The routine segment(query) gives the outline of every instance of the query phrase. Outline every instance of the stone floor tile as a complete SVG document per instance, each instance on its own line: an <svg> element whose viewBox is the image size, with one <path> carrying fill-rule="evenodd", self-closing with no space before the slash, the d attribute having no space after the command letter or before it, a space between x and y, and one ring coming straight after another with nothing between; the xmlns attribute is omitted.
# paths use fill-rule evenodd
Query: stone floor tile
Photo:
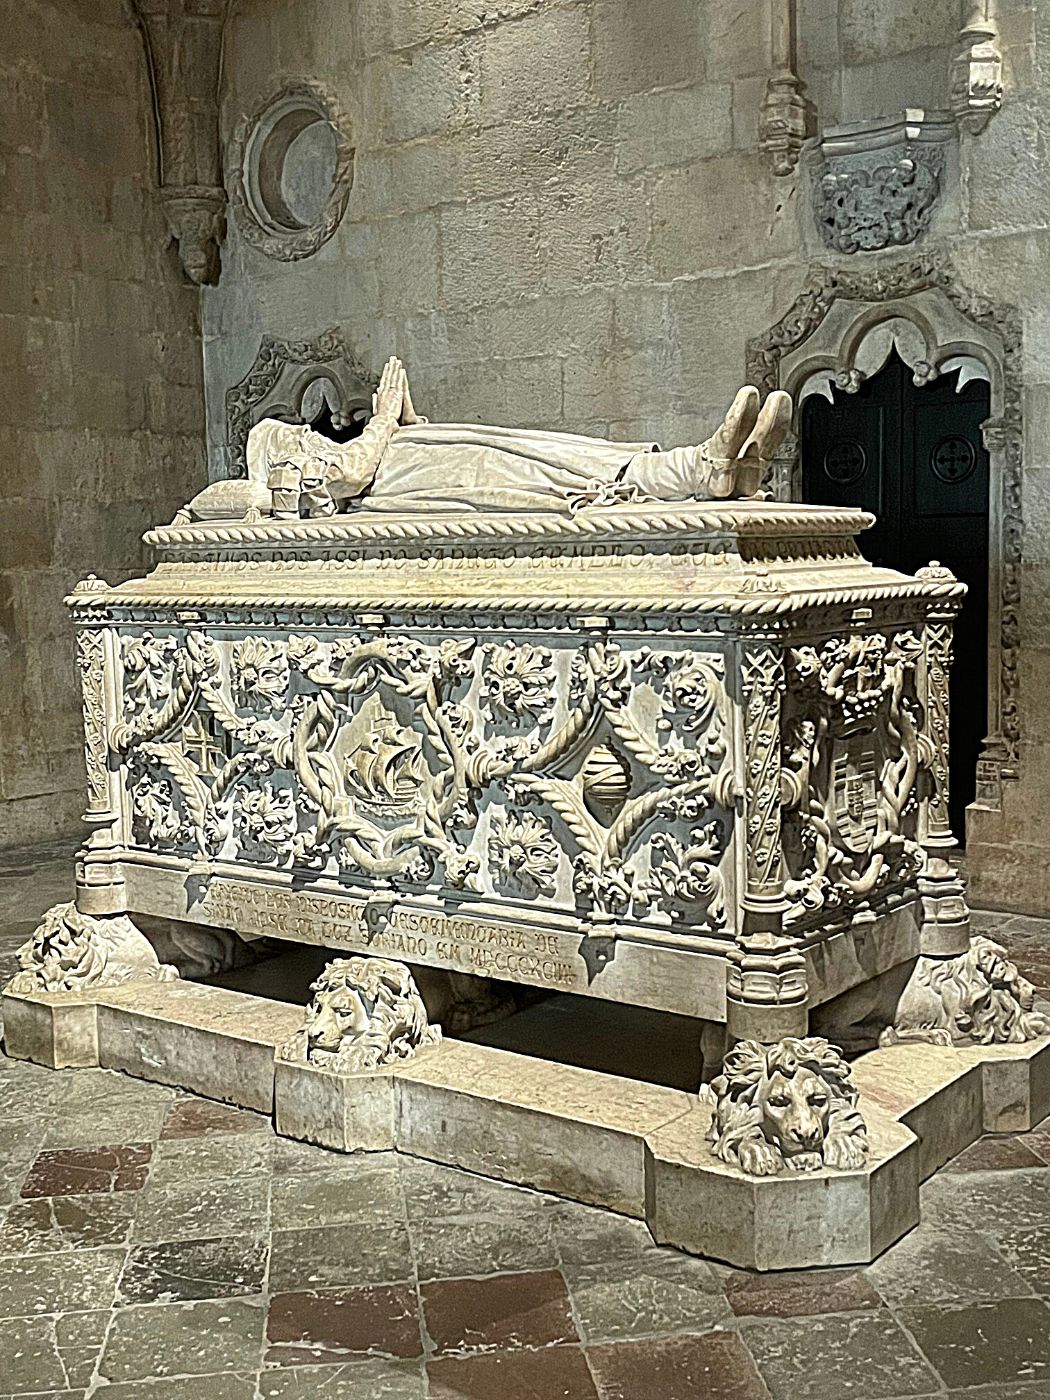
<svg viewBox="0 0 1050 1400"><path fill-rule="evenodd" d="M1012 1289L1009 1296L1019 1296L1029 1291L1039 1294L1050 1294L1050 1219L1040 1226L1032 1227L1025 1225L1009 1228L1000 1228L996 1237L997 1248L1009 1266L1008 1275L1023 1280L1022 1286ZM997 1293L990 1289L985 1291L988 1297L1004 1296L1007 1290L1003 1289ZM917 1303L927 1301L920 1298Z"/></svg>
<svg viewBox="0 0 1050 1400"><path fill-rule="evenodd" d="M533 1209L539 1201L547 1199L535 1192L419 1159L402 1159L401 1176L409 1220L431 1220L452 1216L514 1213Z"/></svg>
<svg viewBox="0 0 1050 1400"><path fill-rule="evenodd" d="M586 1344L685 1331L707 1331L730 1314L721 1283L706 1263L687 1255L652 1248L646 1255L600 1263L562 1266L580 1336Z"/></svg>
<svg viewBox="0 0 1050 1400"><path fill-rule="evenodd" d="M1050 1218L1050 1172L1040 1169L1018 1169L1009 1172L939 1173L925 1183L920 1192L921 1219L927 1224L956 1232L962 1237L979 1225L982 1230L994 1236L1001 1230L1019 1227L1042 1228Z"/></svg>
<svg viewBox="0 0 1050 1400"><path fill-rule="evenodd" d="M301 1291L274 1295L271 1299L267 1324L266 1366L291 1366L342 1361L352 1352L409 1358L423 1355L417 1294L413 1285L399 1284L356 1288Z"/></svg>
<svg viewBox="0 0 1050 1400"><path fill-rule="evenodd" d="M330 1172L274 1176L272 1194L272 1228L277 1229L301 1229L359 1222L400 1223L404 1218L404 1201L398 1172L392 1167L372 1167L344 1157L343 1165Z"/></svg>
<svg viewBox="0 0 1050 1400"><path fill-rule="evenodd" d="M261 1114L207 1100L195 1099L179 1099L170 1105L159 1137L164 1141L213 1135L228 1135L246 1133L272 1133L271 1121Z"/></svg>
<svg viewBox="0 0 1050 1400"><path fill-rule="evenodd" d="M560 1261L566 1265L608 1261L615 1258L635 1258L645 1255L654 1248L653 1238L645 1222L598 1209L569 1202L559 1202L544 1212L558 1251Z"/></svg>
<svg viewBox="0 0 1050 1400"><path fill-rule="evenodd" d="M67 1375L56 1342L53 1317L18 1317L6 1320L0 1328L0 1374L4 1386L16 1390L62 1389L67 1383Z"/></svg>
<svg viewBox="0 0 1050 1400"><path fill-rule="evenodd" d="M509 1350L578 1341L564 1279L556 1269L539 1272L504 1274L483 1279L448 1279L420 1285L426 1327L437 1355L472 1351Z"/></svg>
<svg viewBox="0 0 1050 1400"><path fill-rule="evenodd" d="M456 1217L429 1222L418 1222L411 1225L418 1275L421 1280L470 1276L553 1268L558 1264L557 1251L542 1211L529 1216L508 1216L484 1218Z"/></svg>
<svg viewBox="0 0 1050 1400"><path fill-rule="evenodd" d="M1011 1261L1000 1240L975 1229L962 1234L923 1223L860 1273L892 1308L933 1302L972 1301L1010 1296L1023 1296L1032 1292L1034 1286ZM1050 1249L1044 1258L1045 1278L1050 1286L1050 1253Z"/></svg>
<svg viewBox="0 0 1050 1400"><path fill-rule="evenodd" d="M600 1400L583 1351L579 1347L560 1345L536 1350L486 1353L469 1356L447 1356L434 1359L427 1366L430 1400L529 1400Z"/></svg>
<svg viewBox="0 0 1050 1400"><path fill-rule="evenodd" d="M979 1139L946 1164L942 1170L946 1173L1005 1170L1024 1168L1037 1168L1045 1165L1044 1161L1027 1143L1025 1136L999 1135L988 1135Z"/></svg>
<svg viewBox="0 0 1050 1400"><path fill-rule="evenodd" d="M156 1146L152 1156L149 1179L151 1186L167 1182L177 1183L209 1177L238 1177L271 1172L274 1138L257 1133L239 1135L209 1136L162 1140Z"/></svg>
<svg viewBox="0 0 1050 1400"><path fill-rule="evenodd" d="M1050 1395L1050 1308L1042 1298L1010 1298L976 1305L902 1309L899 1315L948 1388L1031 1380L1042 1380Z"/></svg>
<svg viewBox="0 0 1050 1400"><path fill-rule="evenodd" d="M275 1176L291 1175L296 1176L317 1172L330 1173L357 1164L371 1170L385 1168L397 1169L400 1160L394 1152L370 1152L352 1156L285 1137L274 1137L273 1168Z"/></svg>
<svg viewBox="0 0 1050 1400"><path fill-rule="evenodd" d="M723 1279L725 1294L733 1313L741 1317L758 1316L785 1318L874 1309L882 1306L882 1299L861 1271L853 1269L814 1269L810 1270L759 1274L736 1270L729 1271Z"/></svg>
<svg viewBox="0 0 1050 1400"><path fill-rule="evenodd" d="M121 1308L115 1312L99 1365L100 1379L112 1383L180 1376L256 1370L260 1363L265 1317L263 1305L255 1299L225 1299L176 1304L153 1304Z"/></svg>
<svg viewBox="0 0 1050 1400"><path fill-rule="evenodd" d="M256 1373L251 1370L156 1380L141 1380L105 1386L94 1393L106 1400L256 1400Z"/></svg>
<svg viewBox="0 0 1050 1400"><path fill-rule="evenodd" d="M63 1113L49 1124L43 1147L48 1150L86 1148L121 1143L155 1141L164 1113L164 1106L158 1105L119 1102L104 1111L93 1109L75 1113Z"/></svg>
<svg viewBox="0 0 1050 1400"><path fill-rule="evenodd" d="M406 1225L356 1223L304 1230L274 1231L271 1238L269 1286L272 1293L312 1289L404 1281L414 1277L414 1264L411 1240Z"/></svg>
<svg viewBox="0 0 1050 1400"><path fill-rule="evenodd" d="M80 1251L0 1257L0 1317L69 1312L112 1307L124 1256L124 1249L93 1249Z"/></svg>
<svg viewBox="0 0 1050 1400"><path fill-rule="evenodd" d="M18 1201L9 1208L0 1230L0 1254L36 1254L68 1249L88 1249L125 1243L130 1233L135 1199L130 1193L117 1193L43 1197Z"/></svg>
<svg viewBox="0 0 1050 1400"><path fill-rule="evenodd" d="M44 1150L37 1156L23 1182L20 1193L23 1198L62 1195L76 1195L100 1192L139 1190L145 1184L151 1152L150 1142L139 1142L113 1146L98 1146L84 1149Z"/></svg>
<svg viewBox="0 0 1050 1400"><path fill-rule="evenodd" d="M138 1246L129 1252L119 1283L118 1302L125 1304L184 1301L242 1296L261 1292L266 1278L267 1246L265 1240L237 1237L172 1242Z"/></svg>
<svg viewBox="0 0 1050 1400"><path fill-rule="evenodd" d="M587 1354L601 1400L698 1400L768 1400L768 1393L745 1346L736 1333L715 1331L703 1335L630 1341L587 1348Z"/></svg>
<svg viewBox="0 0 1050 1400"><path fill-rule="evenodd" d="M264 1371L259 1379L259 1400L425 1400L428 1394L425 1374L420 1360L362 1357L341 1364L320 1366L306 1365Z"/></svg>
<svg viewBox="0 0 1050 1400"><path fill-rule="evenodd" d="M889 1397L925 1396L940 1389L936 1376L894 1319L884 1310L813 1318L755 1319L741 1325L741 1333L774 1400L885 1400Z"/></svg>
<svg viewBox="0 0 1050 1400"><path fill-rule="evenodd" d="M68 1389L26 1392L21 1392L14 1394L0 1394L0 1400L87 1400L87 1391L79 1388L75 1390Z"/></svg>
<svg viewBox="0 0 1050 1400"><path fill-rule="evenodd" d="M247 1178L209 1178L196 1182L150 1184L141 1194L137 1203L131 1240L137 1244L234 1236L259 1236L267 1233L269 1217L269 1180L255 1176Z"/></svg>

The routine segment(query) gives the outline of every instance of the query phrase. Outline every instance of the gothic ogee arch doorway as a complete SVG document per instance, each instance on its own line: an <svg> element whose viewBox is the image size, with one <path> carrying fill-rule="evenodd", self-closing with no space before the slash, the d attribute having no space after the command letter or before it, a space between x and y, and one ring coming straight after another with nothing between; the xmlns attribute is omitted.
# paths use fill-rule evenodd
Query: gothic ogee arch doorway
<svg viewBox="0 0 1050 1400"><path fill-rule="evenodd" d="M1021 751L1018 697L1018 659L1022 537L1021 486L1023 439L1020 313L965 288L944 253L929 251L889 264L814 269L804 290L775 326L747 343L747 377L765 392L784 387L796 400L795 434L786 441L774 467L773 492L780 499L846 502L874 510L881 523L861 545L870 557L911 570L936 559L950 566L972 589L958 625L953 683L953 828L964 838L964 806L1001 811L1003 782L1017 778Z"/></svg>
<svg viewBox="0 0 1050 1400"><path fill-rule="evenodd" d="M861 550L873 562L912 573L935 557L968 585L966 603L956 622L951 683L952 741L950 817L957 840L965 840L965 809L975 798L977 762L987 730L989 460L980 429L990 412L990 387L986 379L968 376L964 366L919 384L894 345L884 365L851 392L834 386L807 396L799 408L798 431L802 499L809 502L857 506L875 513L878 523L860 538Z"/></svg>

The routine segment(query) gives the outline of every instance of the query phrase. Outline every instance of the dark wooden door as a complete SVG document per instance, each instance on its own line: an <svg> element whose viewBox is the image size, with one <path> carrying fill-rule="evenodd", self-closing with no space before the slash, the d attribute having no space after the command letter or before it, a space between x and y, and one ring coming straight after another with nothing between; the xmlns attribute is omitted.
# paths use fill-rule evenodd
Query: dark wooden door
<svg viewBox="0 0 1050 1400"><path fill-rule="evenodd" d="M852 394L834 390L834 402L814 394L802 404L800 438L803 497L807 502L861 506L877 515L877 524L859 538L861 549L872 562L910 572L935 559L948 566L970 589L956 624L951 690L952 735L951 820L957 839L964 840L964 808L974 797L977 758L987 730L988 543L989 462L979 427L990 414L989 384L973 379L957 392L957 374L949 373L924 386L914 385L911 371L894 352L885 367Z"/></svg>

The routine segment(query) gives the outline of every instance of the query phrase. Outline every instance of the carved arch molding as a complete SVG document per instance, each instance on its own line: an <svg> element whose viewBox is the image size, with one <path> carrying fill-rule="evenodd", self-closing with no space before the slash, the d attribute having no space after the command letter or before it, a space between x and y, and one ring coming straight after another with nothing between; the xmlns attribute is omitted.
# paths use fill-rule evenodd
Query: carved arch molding
<svg viewBox="0 0 1050 1400"><path fill-rule="evenodd" d="M747 343L747 378L765 393L779 387L789 390L798 402L831 383L847 392L880 367L894 344L920 384L954 368L990 381L992 413L982 428L991 464L989 631L989 731L978 767L977 802L998 807L1001 780L1017 778L1020 746L1018 690L1019 615L1023 523L1021 485L1023 443L1022 324L1018 309L973 292L961 283L949 258L930 250L912 258L866 270L834 267L814 270L804 291L775 326ZM774 490L779 499L799 498L798 442L792 435L775 463Z"/></svg>

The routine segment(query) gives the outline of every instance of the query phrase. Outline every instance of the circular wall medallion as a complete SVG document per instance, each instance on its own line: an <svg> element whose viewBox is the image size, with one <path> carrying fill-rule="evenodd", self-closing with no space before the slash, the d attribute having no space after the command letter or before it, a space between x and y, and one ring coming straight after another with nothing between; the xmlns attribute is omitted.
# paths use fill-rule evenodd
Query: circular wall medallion
<svg viewBox="0 0 1050 1400"><path fill-rule="evenodd" d="M343 217L354 176L354 152L348 122L330 93L316 83L302 82L286 86L254 113L239 121L230 142L227 163L227 185L231 205L245 238L256 248L277 260L292 261L311 256L332 236Z"/></svg>
<svg viewBox="0 0 1050 1400"><path fill-rule="evenodd" d="M939 479L949 484L956 484L965 480L972 474L976 466L976 451L973 444L967 439L958 435L947 435L938 442L931 452L930 464L933 472Z"/></svg>
<svg viewBox="0 0 1050 1400"><path fill-rule="evenodd" d="M829 479L839 484L849 484L857 481L863 476L867 465L866 455L861 444L853 440L839 440L827 449L824 459L824 471Z"/></svg>

